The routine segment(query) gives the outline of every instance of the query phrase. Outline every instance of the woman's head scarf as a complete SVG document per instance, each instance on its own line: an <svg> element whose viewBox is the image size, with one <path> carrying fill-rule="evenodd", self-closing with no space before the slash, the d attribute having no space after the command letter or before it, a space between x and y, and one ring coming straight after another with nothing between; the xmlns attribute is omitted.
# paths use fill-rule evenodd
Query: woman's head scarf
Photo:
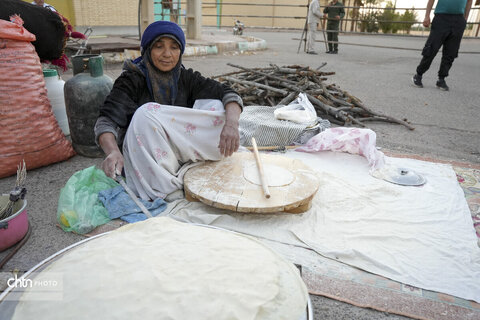
<svg viewBox="0 0 480 320"><path fill-rule="evenodd" d="M182 66L181 57L185 49L185 36L182 29L175 23L168 21L158 21L149 25L145 30L142 36L141 43L141 57L137 58L133 62L141 71L146 77L148 89L154 98L155 102L162 104L173 105L178 91L178 80L180 76L180 70ZM164 72L155 67L150 55L153 44L163 37L168 37L174 39L180 46L181 54L178 63L171 71Z"/></svg>
<svg viewBox="0 0 480 320"><path fill-rule="evenodd" d="M185 36L182 29L175 23L168 21L158 21L149 25L145 30L142 36L141 43L141 54L143 55L145 50L150 47L153 41L157 39L161 35L170 35L174 36L181 47L181 54L183 54L185 49Z"/></svg>

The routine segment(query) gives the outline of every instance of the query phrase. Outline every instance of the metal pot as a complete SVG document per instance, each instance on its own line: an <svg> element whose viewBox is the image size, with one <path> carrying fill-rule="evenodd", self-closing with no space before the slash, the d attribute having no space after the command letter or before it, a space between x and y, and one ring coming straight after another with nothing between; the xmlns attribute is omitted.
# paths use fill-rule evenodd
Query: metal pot
<svg viewBox="0 0 480 320"><path fill-rule="evenodd" d="M0 221L0 252L12 246L21 240L26 234L28 230L28 219L26 207L28 201L19 199L13 206L13 214L7 218ZM0 195L0 207L5 207L9 201L9 195Z"/></svg>

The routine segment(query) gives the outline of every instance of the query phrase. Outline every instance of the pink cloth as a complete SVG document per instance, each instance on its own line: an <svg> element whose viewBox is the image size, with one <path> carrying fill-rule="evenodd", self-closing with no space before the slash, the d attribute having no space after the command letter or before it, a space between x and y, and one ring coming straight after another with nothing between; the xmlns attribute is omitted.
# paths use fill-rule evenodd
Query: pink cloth
<svg viewBox="0 0 480 320"><path fill-rule="evenodd" d="M385 165L385 161L384 154L380 151L376 149L376 136L375 132L369 129L339 127L328 129L311 138L304 146L296 149L296 151L309 152L327 151L346 152L352 154L357 154L363 156L367 159L372 172L373 171L380 168Z"/></svg>

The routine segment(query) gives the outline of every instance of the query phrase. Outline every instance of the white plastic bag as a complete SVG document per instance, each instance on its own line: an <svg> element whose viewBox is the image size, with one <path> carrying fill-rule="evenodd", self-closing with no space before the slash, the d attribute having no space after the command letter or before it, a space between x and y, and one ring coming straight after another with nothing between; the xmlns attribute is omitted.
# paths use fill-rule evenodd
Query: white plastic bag
<svg viewBox="0 0 480 320"><path fill-rule="evenodd" d="M298 97L291 103L289 105L278 108L274 111L275 118L279 120L287 120L298 123L308 125L312 125L316 122L317 118L317 114L315 109L304 93L300 93Z"/></svg>

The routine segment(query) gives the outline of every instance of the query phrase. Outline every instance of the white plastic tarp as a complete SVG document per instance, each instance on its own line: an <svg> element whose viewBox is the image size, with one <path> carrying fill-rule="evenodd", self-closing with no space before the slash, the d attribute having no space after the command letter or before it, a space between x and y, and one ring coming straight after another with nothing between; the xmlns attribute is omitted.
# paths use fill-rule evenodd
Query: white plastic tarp
<svg viewBox="0 0 480 320"><path fill-rule="evenodd" d="M314 170L320 180L320 189L314 198L312 208L303 214L240 214L214 208L201 203L182 200L170 204L165 213L190 222L212 225L275 241L313 249L319 254L388 278L413 286L480 302L480 252L470 213L463 192L456 179L456 175L451 166L409 159L387 157L387 162L416 171L427 179L427 183L420 187L399 186L370 176L368 161L361 156L327 151L316 153L289 151L285 156L300 159Z"/></svg>

